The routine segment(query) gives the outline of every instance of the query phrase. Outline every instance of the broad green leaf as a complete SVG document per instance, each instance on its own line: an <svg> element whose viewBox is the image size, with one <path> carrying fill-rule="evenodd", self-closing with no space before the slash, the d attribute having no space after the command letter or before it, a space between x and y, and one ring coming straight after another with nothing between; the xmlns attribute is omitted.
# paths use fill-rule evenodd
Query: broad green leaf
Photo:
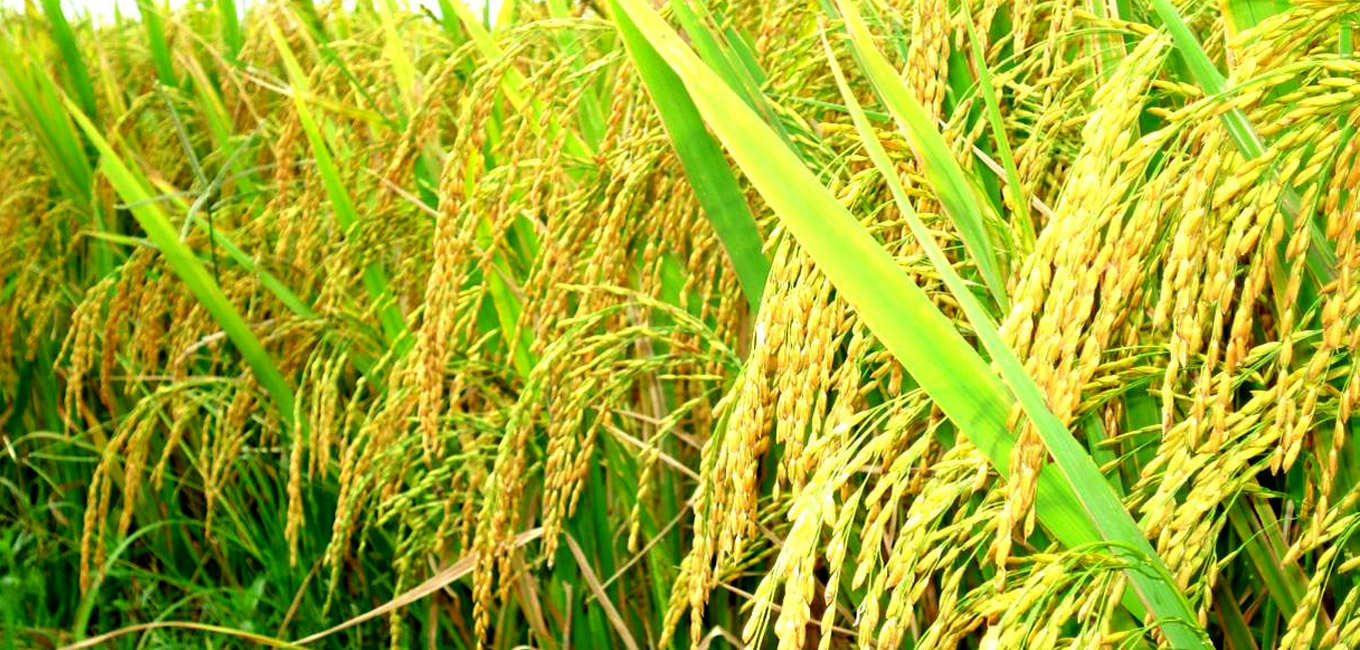
<svg viewBox="0 0 1360 650"><path fill-rule="evenodd" d="M149 238L159 249L169 265L209 313L236 347L253 372L256 379L271 397L281 421L288 427L292 427L294 408L294 395L288 384L253 332L190 248L179 239L178 233L157 204L131 171L124 165L94 124L90 122L70 100L66 100L68 110L100 154L100 169L127 205Z"/></svg>
<svg viewBox="0 0 1360 650"><path fill-rule="evenodd" d="M1134 588L1146 609L1152 612L1163 625L1168 637L1180 644L1197 642L1203 631L1171 622L1194 620L1194 614L1152 548L1099 470L1098 466L1048 408L1040 390L1001 337L996 326L935 242L932 234L916 214L890 160L836 64L834 54L827 43L828 58L866 150L888 183L899 209L936 270L949 288L1010 389L1034 424L1054 460L1066 484L1079 503L1091 528L1136 567L1128 572ZM873 48L869 34L852 2L842 0L841 7L851 39L862 50ZM1049 529L1064 542L1071 543L1066 531ZM999 407L1009 402L1008 395L996 394ZM1155 567L1155 574L1144 573L1144 564Z"/></svg>
<svg viewBox="0 0 1360 650"><path fill-rule="evenodd" d="M307 79L276 23L270 22L270 32L283 58L293 90L294 103L299 119L311 145L318 170L335 214L337 223L344 232L358 224L359 216L348 190L345 186L331 152L332 147L316 121L303 97L308 88ZM373 263L363 270L363 283L371 298L380 305L380 317L388 344L396 342L407 328L399 308L392 300L386 274L378 263Z"/></svg>
<svg viewBox="0 0 1360 650"><path fill-rule="evenodd" d="M760 232L733 173L718 144L708 132L694 103L681 81L623 13L616 19L629 53L660 114L663 123L688 179L716 233L722 242L753 312L758 309L770 264L763 253Z"/></svg>
<svg viewBox="0 0 1360 650"><path fill-rule="evenodd" d="M77 45L75 35L62 10L60 0L42 0L43 11L51 27L52 36L57 45L65 64L73 88L83 111L93 117L97 115L93 85L86 65Z"/></svg>
<svg viewBox="0 0 1360 650"><path fill-rule="evenodd" d="M1286 0L1221 0L1222 13L1226 24L1229 38L1235 38L1238 34L1255 26L1265 19L1289 9L1290 5Z"/></svg>
<svg viewBox="0 0 1360 650"><path fill-rule="evenodd" d="M759 192L804 249L871 330L958 427L1005 474L1015 437L1005 424L1011 399L988 365L896 262L758 117L680 39L664 20L642 0L614 0L616 16L625 11L635 26L685 84L698 109ZM1043 524L1071 546L1103 540L1113 551L1138 563L1130 575L1136 590L1165 633L1177 647L1208 648L1188 606L1152 550L1088 457L1043 404L1036 386L1025 377L1013 355L999 354L997 360L1060 463L1041 473L1037 506ZM995 353L1007 353L1003 343ZM979 321L989 322L984 312Z"/></svg>
<svg viewBox="0 0 1360 650"><path fill-rule="evenodd" d="M960 236L1000 311L1004 313L1010 310L1001 268L988 232L983 204L977 192L936 127L935 122L885 57L876 47L870 47L871 38L866 30L855 38L857 55L867 77L871 80L881 99L895 120L921 165L921 170L931 185ZM841 2L841 12L845 14L846 4Z"/></svg>
<svg viewBox="0 0 1360 650"><path fill-rule="evenodd" d="M237 7L235 0L216 0L219 17L221 21L221 29L223 41L227 49L226 54L229 59L234 59L239 52L243 43L243 35L241 30Z"/></svg>
<svg viewBox="0 0 1360 650"><path fill-rule="evenodd" d="M1220 627L1225 631L1227 650L1260 650L1251 634L1251 631L1237 603L1237 595L1231 592L1225 581L1218 580L1213 587L1214 599L1216 605L1215 609Z"/></svg>

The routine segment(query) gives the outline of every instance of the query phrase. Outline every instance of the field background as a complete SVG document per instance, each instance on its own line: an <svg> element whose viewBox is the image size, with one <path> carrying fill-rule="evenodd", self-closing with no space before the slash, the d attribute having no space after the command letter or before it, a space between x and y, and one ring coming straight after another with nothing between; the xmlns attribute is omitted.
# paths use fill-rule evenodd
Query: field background
<svg viewBox="0 0 1360 650"><path fill-rule="evenodd" d="M0 648L653 648L1153 648L1250 650L1360 647L1360 362L1360 2L1324 0L556 0L512 2L494 27L454 0L415 10L395 2L209 1L93 21L46 0L4 10L0 23Z"/></svg>

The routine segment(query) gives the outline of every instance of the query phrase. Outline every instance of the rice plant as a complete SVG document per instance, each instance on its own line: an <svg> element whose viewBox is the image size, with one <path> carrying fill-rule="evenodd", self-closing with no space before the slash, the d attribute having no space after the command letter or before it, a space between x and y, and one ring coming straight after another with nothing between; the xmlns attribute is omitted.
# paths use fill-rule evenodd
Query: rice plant
<svg viewBox="0 0 1360 650"><path fill-rule="evenodd" d="M418 11L392 1L136 3L137 16L96 21L47 0L0 12L0 591L0 648L176 647L609 648L1360 648L1360 418L1360 239L1360 3L1353 0L518 0L479 16L456 0Z"/></svg>

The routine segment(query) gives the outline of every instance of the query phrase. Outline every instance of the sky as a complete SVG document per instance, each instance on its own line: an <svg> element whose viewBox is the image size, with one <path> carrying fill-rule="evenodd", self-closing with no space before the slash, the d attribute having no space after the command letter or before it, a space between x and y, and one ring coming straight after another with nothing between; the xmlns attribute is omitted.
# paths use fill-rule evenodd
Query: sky
<svg viewBox="0 0 1360 650"><path fill-rule="evenodd" d="M137 14L136 0L62 0L63 5L70 13L77 13L86 10L92 12L96 19L112 16L116 4L123 15L128 16ZM467 5L473 9L475 14L480 16L484 5L490 2L493 17L502 0L461 0ZM438 13L438 0L396 0L399 4L403 3L431 7ZM25 0L0 0L0 6L19 8L23 6ZM172 4L182 4L185 0L171 0ZM238 0L238 6L246 5L248 1ZM164 0L155 0L159 2Z"/></svg>

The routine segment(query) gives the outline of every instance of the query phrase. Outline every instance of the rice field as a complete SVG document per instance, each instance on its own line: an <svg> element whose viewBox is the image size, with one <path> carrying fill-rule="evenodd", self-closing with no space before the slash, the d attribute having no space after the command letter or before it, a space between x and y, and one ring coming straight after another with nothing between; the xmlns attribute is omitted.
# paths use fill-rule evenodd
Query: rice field
<svg viewBox="0 0 1360 650"><path fill-rule="evenodd" d="M0 648L354 648L1189 649L1360 648L1360 417L1360 137L1360 3L1353 0L506 0L494 18L449 0L415 11L391 0L194 3L178 9L138 0L139 17L94 22L49 0L0 11Z"/></svg>

